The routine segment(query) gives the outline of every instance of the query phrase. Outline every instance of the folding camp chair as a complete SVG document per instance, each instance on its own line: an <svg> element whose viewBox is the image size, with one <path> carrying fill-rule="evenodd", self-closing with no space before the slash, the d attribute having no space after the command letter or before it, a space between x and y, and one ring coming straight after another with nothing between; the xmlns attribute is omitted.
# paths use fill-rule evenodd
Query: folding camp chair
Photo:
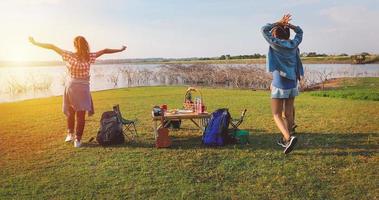
<svg viewBox="0 0 379 200"><path fill-rule="evenodd" d="M124 127L124 133L128 139L132 140L130 141L135 141L135 140L137 136L137 130L135 124L136 124L136 120L128 120L123 118L118 104L114 106L113 105L113 110L116 112ZM128 134L128 133L130 133L130 138Z"/></svg>
<svg viewBox="0 0 379 200"><path fill-rule="evenodd" d="M247 109L244 109L242 113L241 114L240 118L238 119L232 119L230 122L230 123L235 131L236 130L237 130L240 125L241 125L244 120L245 114L246 116Z"/></svg>

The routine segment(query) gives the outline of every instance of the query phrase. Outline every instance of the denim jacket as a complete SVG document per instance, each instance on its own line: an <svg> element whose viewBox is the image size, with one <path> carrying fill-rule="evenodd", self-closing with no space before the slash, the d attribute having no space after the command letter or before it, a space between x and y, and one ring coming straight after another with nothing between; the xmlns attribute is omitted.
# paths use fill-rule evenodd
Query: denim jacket
<svg viewBox="0 0 379 200"><path fill-rule="evenodd" d="M270 45L268 54L267 59L267 71L272 72L278 69L280 75L288 79L295 80L299 80L300 76L304 75L303 65L300 59L300 52L298 46L302 42L303 32L302 30L298 25L294 30L296 34L293 40L283 40L276 38L272 36L271 30L274 26L274 24L267 24L261 28L263 36Z"/></svg>

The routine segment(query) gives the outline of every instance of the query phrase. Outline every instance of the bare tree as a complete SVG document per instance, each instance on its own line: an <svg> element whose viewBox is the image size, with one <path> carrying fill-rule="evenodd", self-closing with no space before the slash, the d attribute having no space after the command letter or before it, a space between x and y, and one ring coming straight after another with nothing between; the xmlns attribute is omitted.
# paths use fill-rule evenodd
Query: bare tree
<svg viewBox="0 0 379 200"><path fill-rule="evenodd" d="M28 87L26 83L24 81L23 83L18 80L15 78L10 76L7 81L8 83L8 90L10 94L17 94L24 93L28 91Z"/></svg>
<svg viewBox="0 0 379 200"><path fill-rule="evenodd" d="M109 82L113 83L113 87L116 88L118 85L120 72L118 71L116 71L109 75L108 79L108 83Z"/></svg>
<svg viewBox="0 0 379 200"><path fill-rule="evenodd" d="M121 73L123 74L128 86L129 87L133 85L133 78L132 80L134 71L133 69L128 67L129 68L126 68L122 69Z"/></svg>
<svg viewBox="0 0 379 200"><path fill-rule="evenodd" d="M269 87L271 80L269 74L262 69L254 65L225 66L221 65L202 64L182 65L175 64L171 65L161 65L158 73L163 82L169 84L176 84L181 83L193 85L216 86L223 86L241 88L252 88L265 89Z"/></svg>
<svg viewBox="0 0 379 200"><path fill-rule="evenodd" d="M328 71L325 69L322 71L317 72L317 75L319 79L319 81L322 85L322 90L324 90L325 83L330 79L333 73L330 71Z"/></svg>

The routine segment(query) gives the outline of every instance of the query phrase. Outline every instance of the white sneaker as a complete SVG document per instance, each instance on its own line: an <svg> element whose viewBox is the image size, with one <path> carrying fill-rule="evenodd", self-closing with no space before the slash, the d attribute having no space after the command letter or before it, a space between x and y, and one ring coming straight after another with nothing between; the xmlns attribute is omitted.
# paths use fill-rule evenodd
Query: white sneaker
<svg viewBox="0 0 379 200"><path fill-rule="evenodd" d="M75 149L76 148L80 148L81 146L81 142L79 140L75 139L74 144Z"/></svg>
<svg viewBox="0 0 379 200"><path fill-rule="evenodd" d="M69 133L68 133L66 137L65 142L71 142L73 139L73 134Z"/></svg>

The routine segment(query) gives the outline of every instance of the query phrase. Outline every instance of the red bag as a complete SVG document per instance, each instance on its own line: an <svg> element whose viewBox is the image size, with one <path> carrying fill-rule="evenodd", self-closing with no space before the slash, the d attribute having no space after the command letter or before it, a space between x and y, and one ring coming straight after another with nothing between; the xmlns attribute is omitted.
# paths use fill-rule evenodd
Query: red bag
<svg viewBox="0 0 379 200"><path fill-rule="evenodd" d="M168 134L169 132L167 128L161 128L158 130L158 134L156 140L156 148L166 148L170 147L172 143L171 139Z"/></svg>
<svg viewBox="0 0 379 200"><path fill-rule="evenodd" d="M168 129L164 127L164 118L162 114L162 122L161 120L162 126L157 130L158 134L156 140L156 148L167 148L171 146L172 142L170 137L169 136L169 131Z"/></svg>

